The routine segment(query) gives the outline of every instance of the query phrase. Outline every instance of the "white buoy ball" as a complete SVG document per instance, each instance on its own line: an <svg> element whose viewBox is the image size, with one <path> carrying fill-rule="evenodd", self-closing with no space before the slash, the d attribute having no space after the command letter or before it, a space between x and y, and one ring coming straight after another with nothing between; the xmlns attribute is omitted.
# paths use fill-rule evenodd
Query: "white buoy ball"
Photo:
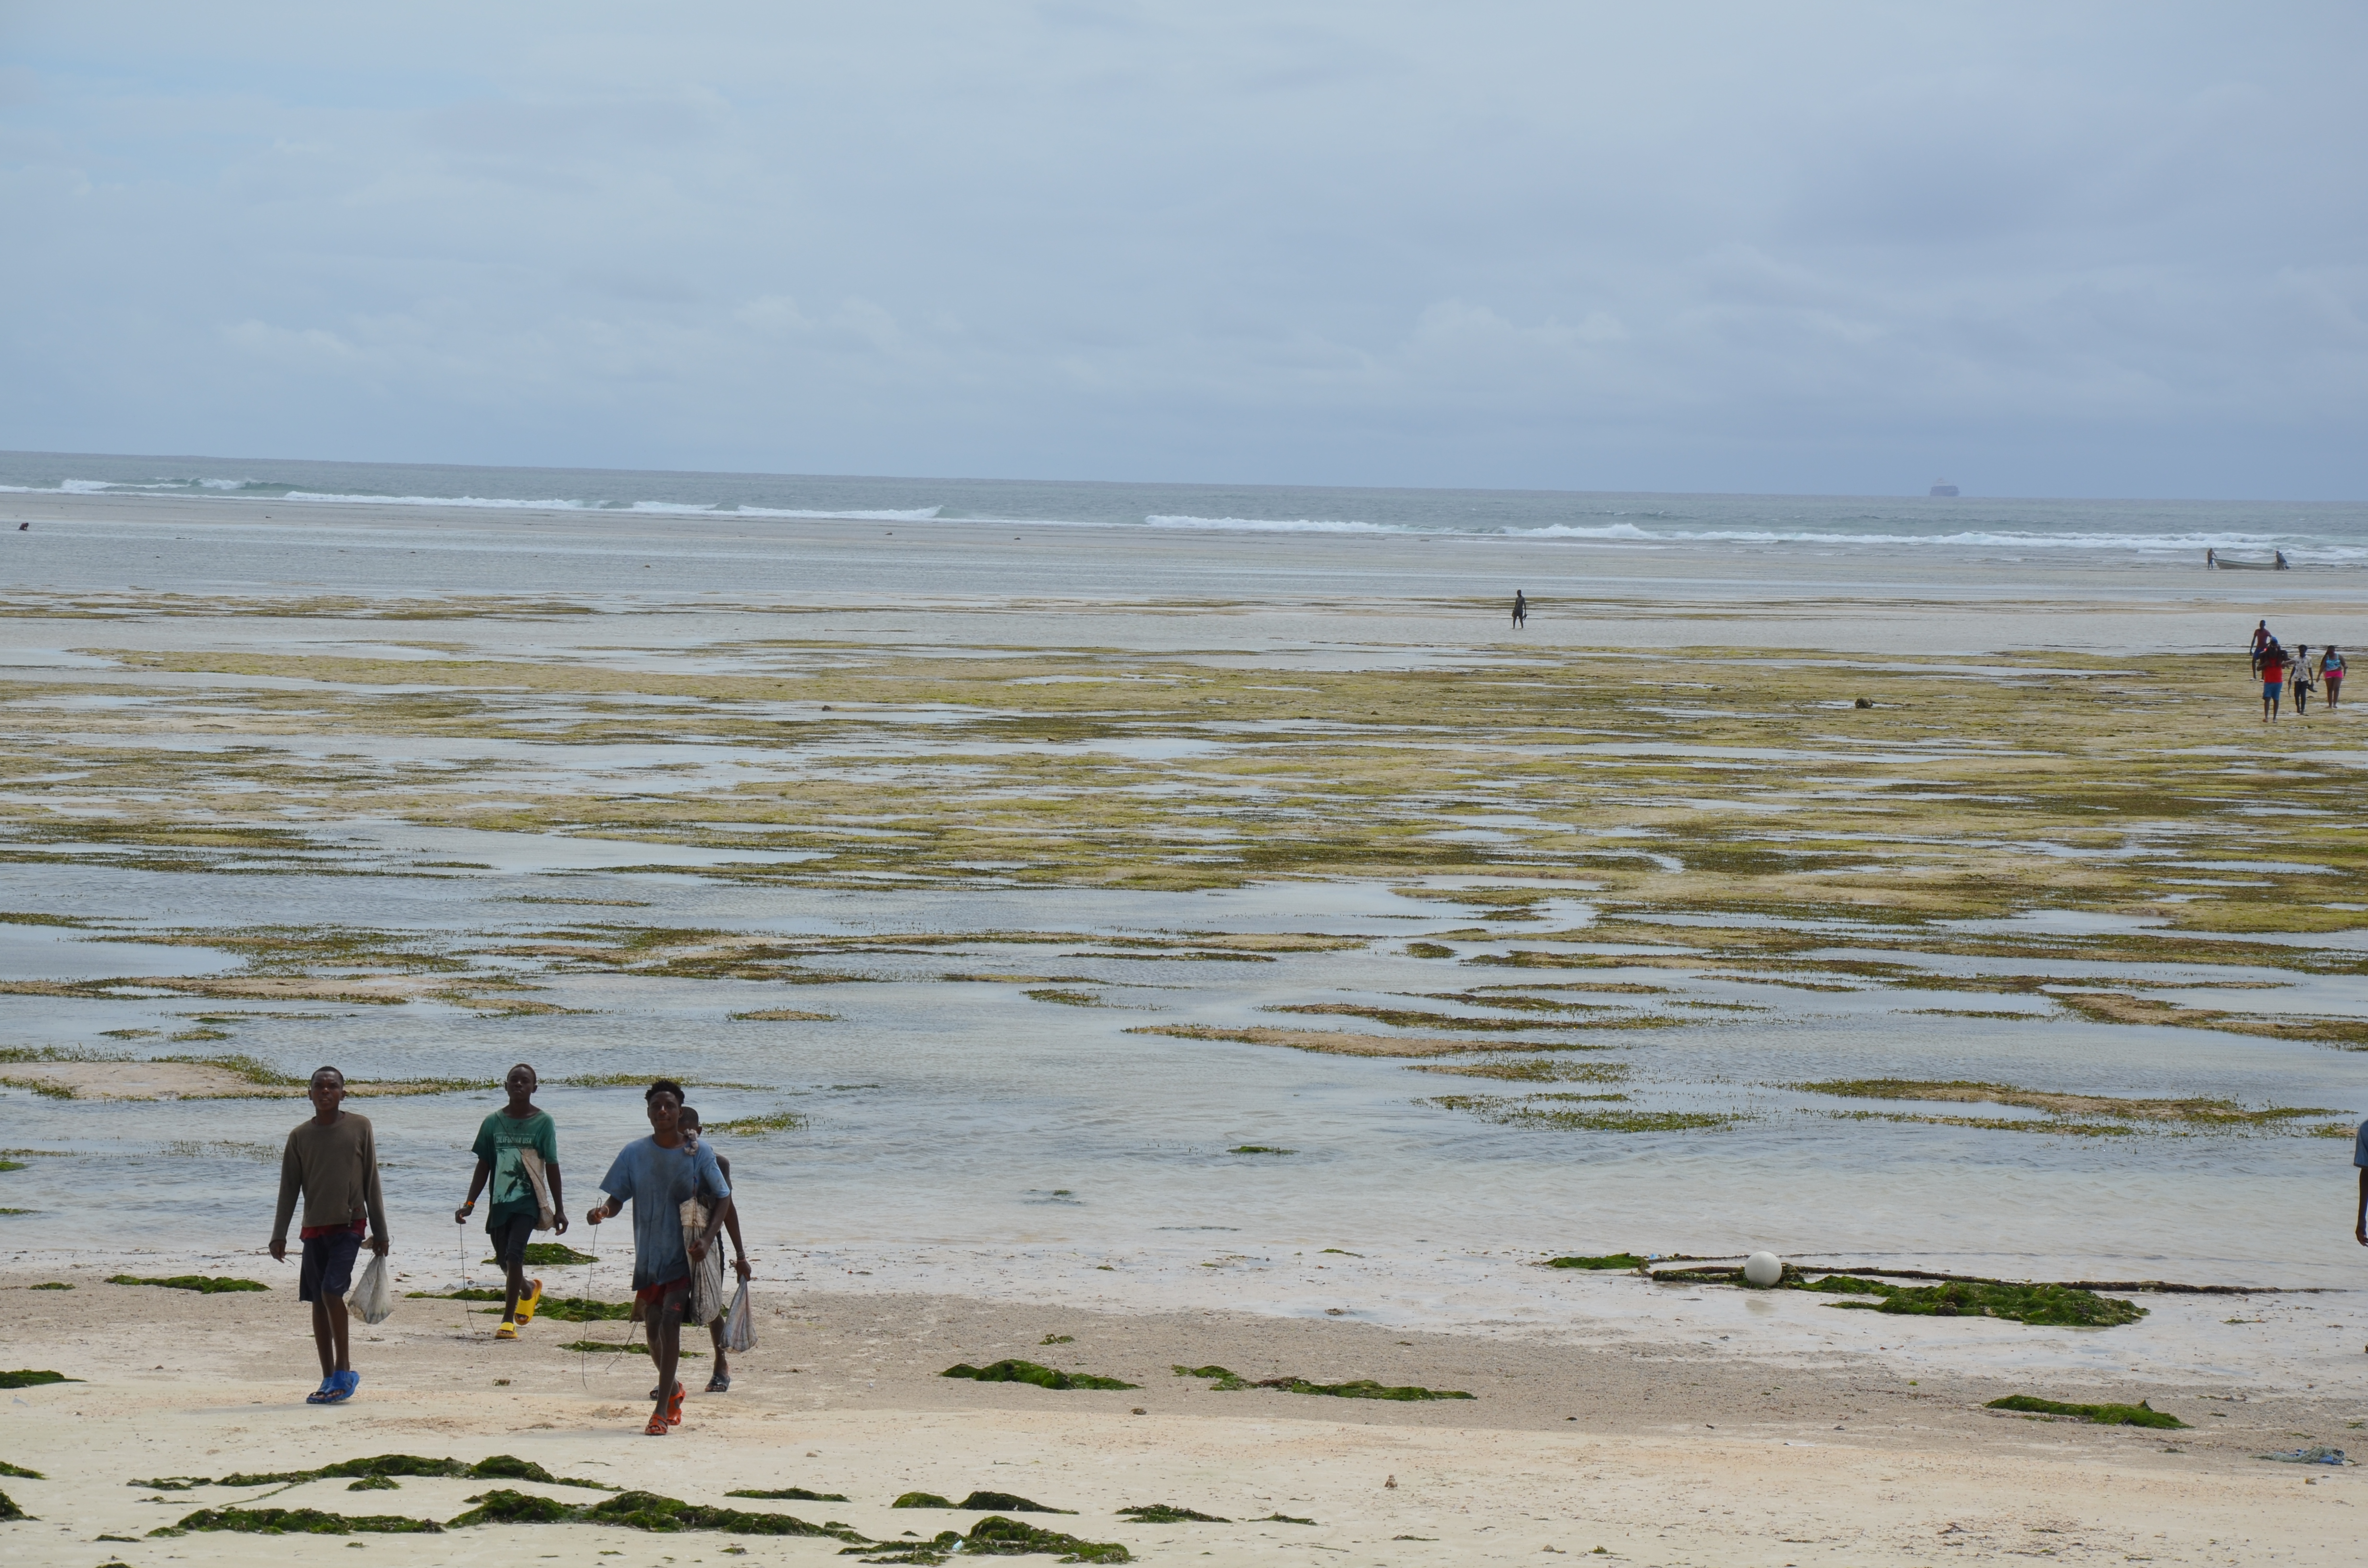
<svg viewBox="0 0 2368 1568"><path fill-rule="evenodd" d="M1761 1250L1751 1255L1744 1263L1743 1273L1748 1283L1756 1288L1766 1289L1777 1285L1782 1277L1783 1265L1777 1255Z"/></svg>

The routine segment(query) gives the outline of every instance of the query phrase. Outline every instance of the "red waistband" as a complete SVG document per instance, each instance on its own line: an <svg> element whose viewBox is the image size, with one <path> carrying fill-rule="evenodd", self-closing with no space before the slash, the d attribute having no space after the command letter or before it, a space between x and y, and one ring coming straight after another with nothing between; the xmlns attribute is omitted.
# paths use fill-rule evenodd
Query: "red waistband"
<svg viewBox="0 0 2368 1568"><path fill-rule="evenodd" d="M307 1227L300 1230L300 1240L307 1241L342 1233L360 1235L365 1233L366 1220L357 1219L349 1224L333 1224Z"/></svg>

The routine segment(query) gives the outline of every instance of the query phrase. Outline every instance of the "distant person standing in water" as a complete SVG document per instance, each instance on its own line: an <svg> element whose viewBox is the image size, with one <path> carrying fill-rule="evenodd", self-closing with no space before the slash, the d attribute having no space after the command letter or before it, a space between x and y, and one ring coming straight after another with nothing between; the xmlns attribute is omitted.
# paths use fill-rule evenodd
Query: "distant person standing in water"
<svg viewBox="0 0 2368 1568"><path fill-rule="evenodd" d="M2324 683L2327 706L2332 710L2338 704L2345 667L2342 656L2335 646L2329 645L2323 653L2320 661L2319 671Z"/></svg>
<svg viewBox="0 0 2368 1568"><path fill-rule="evenodd" d="M2273 638L2263 648L2258 659L2258 672L2262 684L2263 722L2271 722L2277 717L2282 696L2286 655Z"/></svg>
<svg viewBox="0 0 2368 1568"><path fill-rule="evenodd" d="M2275 641L2272 635L2267 631L2265 619L2259 621L2251 639L2250 659L2252 667L2257 675L2260 671L2264 649Z"/></svg>
<svg viewBox="0 0 2368 1568"><path fill-rule="evenodd" d="M1517 589L1511 614L1511 623L1514 628L1519 629L1525 626L1528 614L1528 607L1525 594L1520 590Z"/></svg>
<svg viewBox="0 0 2368 1568"><path fill-rule="evenodd" d="M315 1114L290 1132L285 1145L276 1214L268 1249L275 1261L286 1261L288 1230L300 1190L304 1203L299 1301L310 1303L323 1380L307 1403L341 1403L353 1396L360 1379L350 1368L346 1294L368 1219L374 1255L385 1256L390 1241L371 1126L368 1119L340 1109L347 1090L341 1070L324 1065L313 1074L307 1092Z"/></svg>

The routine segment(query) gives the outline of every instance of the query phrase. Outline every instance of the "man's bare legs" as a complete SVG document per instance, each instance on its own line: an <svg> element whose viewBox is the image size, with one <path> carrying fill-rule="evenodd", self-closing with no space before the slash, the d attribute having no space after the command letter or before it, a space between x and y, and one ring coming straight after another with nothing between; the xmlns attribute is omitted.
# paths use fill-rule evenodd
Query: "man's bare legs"
<svg viewBox="0 0 2368 1568"><path fill-rule="evenodd" d="M348 1314L346 1301L334 1295L324 1295L313 1302L313 1326L324 1380L336 1373L350 1370L348 1346Z"/></svg>
<svg viewBox="0 0 2368 1568"><path fill-rule="evenodd" d="M714 1366L712 1377L715 1380L729 1381L730 1371L725 1343L725 1324L729 1316L722 1313L708 1325L712 1338Z"/></svg>
<svg viewBox="0 0 2368 1568"><path fill-rule="evenodd" d="M678 1378L681 1323L688 1293L679 1291L663 1295L657 1312L644 1323L657 1371L655 1408L653 1421L665 1422Z"/></svg>

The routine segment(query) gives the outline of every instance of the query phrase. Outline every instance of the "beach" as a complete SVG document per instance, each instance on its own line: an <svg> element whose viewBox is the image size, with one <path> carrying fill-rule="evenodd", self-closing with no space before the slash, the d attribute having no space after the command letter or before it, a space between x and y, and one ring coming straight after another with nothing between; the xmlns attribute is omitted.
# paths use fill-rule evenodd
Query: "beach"
<svg viewBox="0 0 2368 1568"><path fill-rule="evenodd" d="M886 1507L902 1492L1009 1492L1078 1513L1027 1519L1136 1556L1416 1562L1569 1551L1650 1563L1923 1562L2019 1554L2166 1562L2333 1561L2350 1470L2259 1456L2346 1443L2364 1420L2351 1161L2368 1010L2357 715L2340 707L2264 726L2242 650L2254 619L2319 646L2368 634L2348 513L2315 517L2290 574L2223 574L2071 509L1971 541L1854 548L1850 522L1626 539L1414 527L1231 528L947 515L902 493L819 517L305 500L278 495L0 492L6 546L0 937L0 1256L15 1364L82 1380L12 1390L23 1562L290 1560L331 1538L145 1533L249 1490L144 1491L126 1482L407 1454L474 1462L498 1453L713 1507L736 1487L846 1494L766 1504L892 1551L985 1515ZM539 1066L579 1214L658 1073L686 1081L745 1196L760 1348L669 1440L641 1438L641 1356L560 1348L623 1325L540 1322L510 1346L450 1292L488 1285L481 1231L454 1232L472 1136L511 1061ZM356 1342L361 1397L318 1411L292 1272L262 1256L279 1150L320 1062L339 1064L379 1133L404 1302ZM2145 1315L2107 1327L1866 1310L1878 1302L1568 1260L1736 1260L1764 1246L1815 1274L2095 1282ZM347 1538L403 1559L825 1557L856 1541L566 1523ZM307 1481L271 1505L451 1520L484 1481L416 1476L384 1497ZM1176 1367L1473 1393L1452 1402L1221 1389ZM1128 1392L973 1383L939 1372L1012 1357L1141 1385ZM2105 1426L1986 1407L2011 1395L2172 1412L2180 1428ZM554 1293L619 1300L629 1265L614 1251L550 1279ZM247 1278L270 1289L207 1295L108 1278ZM1148 1525L1116 1510L1160 1503L1229 1520Z"/></svg>

